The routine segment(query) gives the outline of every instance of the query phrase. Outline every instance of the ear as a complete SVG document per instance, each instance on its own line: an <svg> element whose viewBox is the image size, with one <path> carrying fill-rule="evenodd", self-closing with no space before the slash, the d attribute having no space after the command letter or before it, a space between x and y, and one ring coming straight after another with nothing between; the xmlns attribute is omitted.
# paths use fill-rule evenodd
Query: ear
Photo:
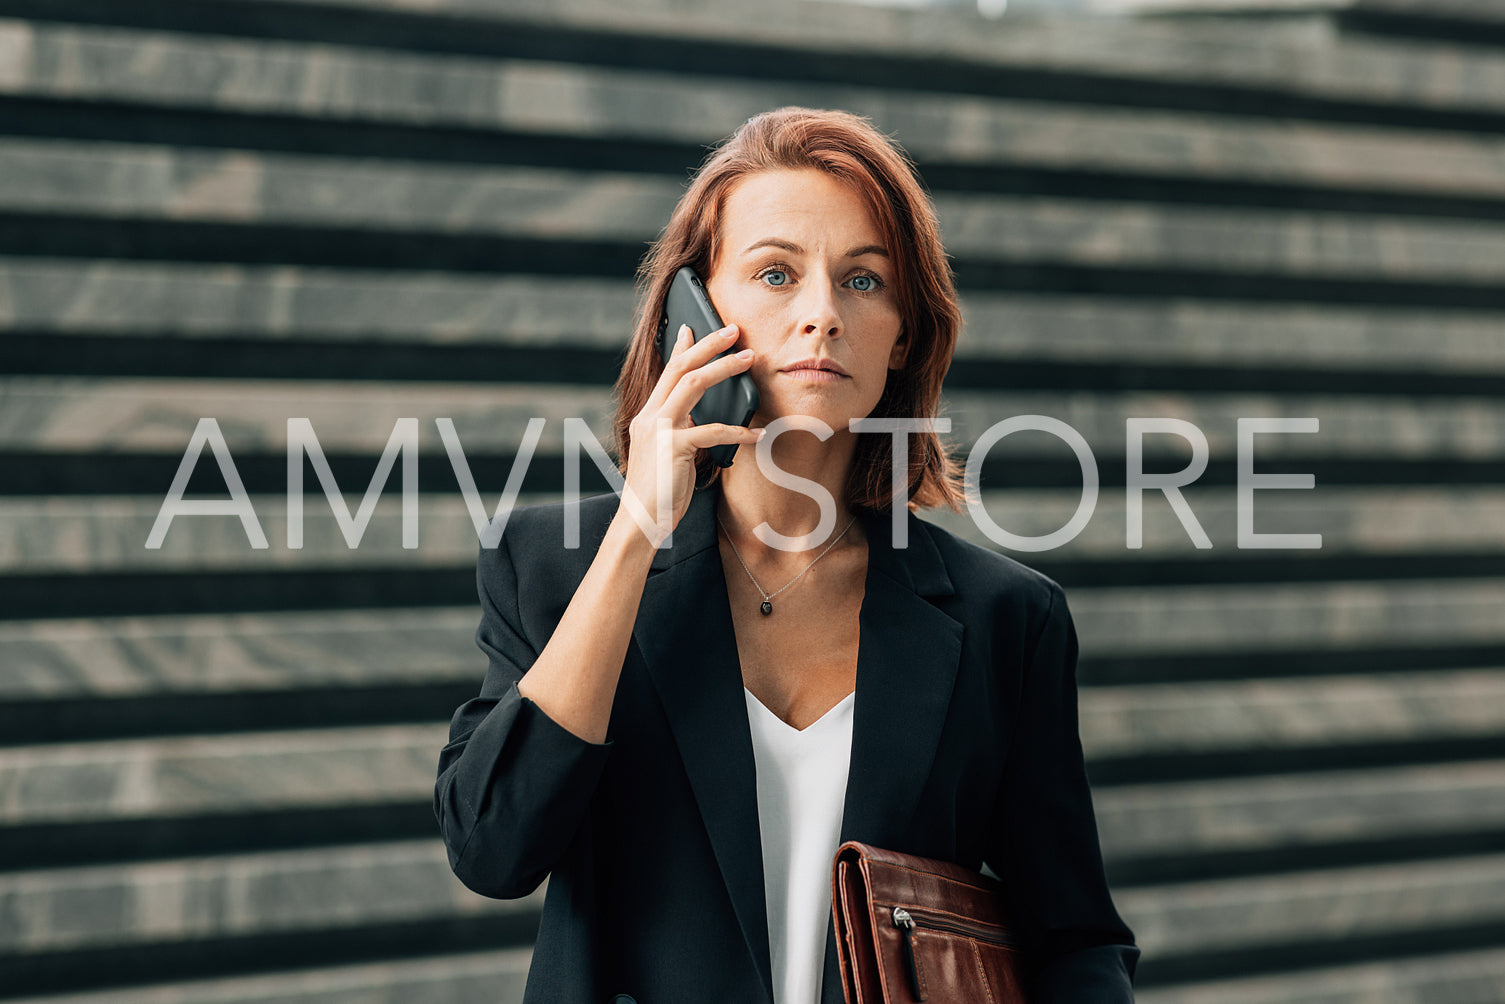
<svg viewBox="0 0 1505 1004"><path fill-rule="evenodd" d="M907 361L910 345L908 334L902 330L892 349L888 365L889 369L902 369Z"/></svg>

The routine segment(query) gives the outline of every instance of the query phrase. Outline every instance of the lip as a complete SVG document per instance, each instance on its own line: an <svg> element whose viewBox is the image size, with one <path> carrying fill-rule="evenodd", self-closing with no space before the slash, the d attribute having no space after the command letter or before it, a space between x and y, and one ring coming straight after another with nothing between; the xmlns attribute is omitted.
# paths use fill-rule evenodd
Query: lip
<svg viewBox="0 0 1505 1004"><path fill-rule="evenodd" d="M848 376L845 370L838 364L832 360L826 359L808 358L791 364L783 368L781 372L792 373L809 372L813 371L831 374L835 376L844 377Z"/></svg>

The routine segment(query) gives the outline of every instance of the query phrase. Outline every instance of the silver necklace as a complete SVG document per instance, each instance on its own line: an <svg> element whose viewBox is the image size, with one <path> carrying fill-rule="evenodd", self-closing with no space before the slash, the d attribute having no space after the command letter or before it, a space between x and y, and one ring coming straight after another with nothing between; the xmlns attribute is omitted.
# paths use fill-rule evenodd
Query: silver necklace
<svg viewBox="0 0 1505 1004"><path fill-rule="evenodd" d="M730 546L753 584L763 598L760 608L762 615L771 615L773 609L771 599L791 586L830 550L845 535L858 516L854 514L851 520L826 548L786 585L773 593L766 593L758 583L740 554L724 524L718 515L717 520Z"/></svg>

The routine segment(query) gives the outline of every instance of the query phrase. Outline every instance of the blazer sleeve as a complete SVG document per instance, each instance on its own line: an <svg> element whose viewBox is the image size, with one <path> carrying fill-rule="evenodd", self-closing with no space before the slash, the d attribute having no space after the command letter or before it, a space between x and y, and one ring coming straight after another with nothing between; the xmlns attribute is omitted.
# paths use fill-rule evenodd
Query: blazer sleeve
<svg viewBox="0 0 1505 1004"><path fill-rule="evenodd" d="M1133 1001L1132 980L1141 950L1110 900L1079 735L1076 678L1078 641L1066 600L1058 584L1050 582L1051 602L1026 660L1015 729L994 807L987 863L1004 884L1014 922L1030 936L1036 965L1032 1001L1036 1004L1116 1004Z"/></svg>
<svg viewBox="0 0 1505 1004"><path fill-rule="evenodd" d="M434 795L434 809L454 873L471 890L495 898L515 898L531 894L554 867L584 820L613 742L591 743L564 728L518 692L518 682L538 655L524 634L519 613L517 573L504 536L496 548L481 547L476 569L481 618L474 640L490 661L479 696L461 705L452 718L447 746L441 749Z"/></svg>

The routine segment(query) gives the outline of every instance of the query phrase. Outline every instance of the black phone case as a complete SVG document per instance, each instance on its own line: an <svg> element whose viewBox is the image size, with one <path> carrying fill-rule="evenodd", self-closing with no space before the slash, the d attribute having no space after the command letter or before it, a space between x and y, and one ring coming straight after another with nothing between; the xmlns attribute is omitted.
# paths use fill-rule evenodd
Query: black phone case
<svg viewBox="0 0 1505 1004"><path fill-rule="evenodd" d="M725 326L706 294L703 282L693 268L686 266L678 270L669 288L656 339L665 363L671 355L680 325L689 325L695 341ZM690 415L696 425L719 423L748 426L759 405L759 395L753 380L744 372L709 387L691 410ZM730 467L739 444L723 443L709 449L710 456L721 467ZM720 353L716 358L730 354L730 348Z"/></svg>

